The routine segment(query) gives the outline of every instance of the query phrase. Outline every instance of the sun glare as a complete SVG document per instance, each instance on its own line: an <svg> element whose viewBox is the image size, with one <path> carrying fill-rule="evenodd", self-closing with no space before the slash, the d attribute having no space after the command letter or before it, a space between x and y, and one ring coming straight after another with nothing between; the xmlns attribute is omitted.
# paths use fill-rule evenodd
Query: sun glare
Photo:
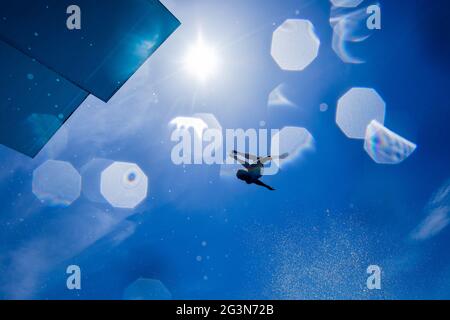
<svg viewBox="0 0 450 320"><path fill-rule="evenodd" d="M219 66L219 60L215 49L204 44L202 40L199 40L196 45L192 46L189 50L185 59L185 65L188 72L199 80L204 81L210 78L216 73Z"/></svg>

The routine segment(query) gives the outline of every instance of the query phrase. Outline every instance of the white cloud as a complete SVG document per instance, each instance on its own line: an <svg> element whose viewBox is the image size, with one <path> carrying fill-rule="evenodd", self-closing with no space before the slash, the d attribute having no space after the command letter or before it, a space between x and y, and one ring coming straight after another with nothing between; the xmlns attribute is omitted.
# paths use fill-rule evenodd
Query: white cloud
<svg viewBox="0 0 450 320"><path fill-rule="evenodd" d="M3 267L4 276L0 284L0 294L9 299L28 299L33 298L45 279L45 275L52 271L55 267L62 263L70 264L69 260L78 255L111 232L125 219L133 213L128 211L120 211L106 212L90 206L81 206L76 210L46 223L38 234L29 237L18 246L3 254L0 259L7 262ZM132 234L135 229L131 227L126 229L126 233L120 231L112 241L113 245L118 244ZM60 271L64 273L65 269Z"/></svg>
<svg viewBox="0 0 450 320"><path fill-rule="evenodd" d="M418 226L411 234L411 238L415 240L425 240L431 238L435 236L444 230L450 223L450 181L448 181L433 197L426 207L427 216Z"/></svg>

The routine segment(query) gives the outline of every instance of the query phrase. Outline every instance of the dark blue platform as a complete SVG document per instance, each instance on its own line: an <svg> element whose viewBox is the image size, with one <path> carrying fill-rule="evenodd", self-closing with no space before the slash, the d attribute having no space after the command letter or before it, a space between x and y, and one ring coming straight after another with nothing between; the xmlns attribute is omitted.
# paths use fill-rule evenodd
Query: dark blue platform
<svg viewBox="0 0 450 320"><path fill-rule="evenodd" d="M0 64L2 72L0 76L0 104L1 116L0 142L30 156L34 156L85 98L89 93L107 102L154 52L176 29L181 23L157 0L79 0L75 2L68 0L21 0L7 1L1 0L0 5ZM68 30L66 23L68 17L67 8L75 3L81 10L81 30ZM24 119L31 119L31 123L39 122L38 129L30 130ZM37 117L34 114L50 114L57 119ZM33 79L28 79L27 74L34 74ZM64 109L55 110L55 104ZM54 82L57 77L60 81Z"/></svg>
<svg viewBox="0 0 450 320"><path fill-rule="evenodd" d="M0 143L27 155L33 157L40 151L60 127L86 98L88 93L42 65L8 45L0 41Z"/></svg>

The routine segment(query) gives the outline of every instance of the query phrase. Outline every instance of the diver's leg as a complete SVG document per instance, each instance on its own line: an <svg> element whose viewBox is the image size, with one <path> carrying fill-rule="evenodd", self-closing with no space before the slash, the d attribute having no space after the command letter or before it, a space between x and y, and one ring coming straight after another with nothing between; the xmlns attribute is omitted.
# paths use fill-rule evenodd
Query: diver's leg
<svg viewBox="0 0 450 320"><path fill-rule="evenodd" d="M259 160L260 163L264 165L264 164L269 162L273 160L273 157L272 156L269 156L261 158Z"/></svg>
<svg viewBox="0 0 450 320"><path fill-rule="evenodd" d="M272 191L276 190L275 189L271 187L259 180L256 180L252 182L255 184L263 187L264 187Z"/></svg>
<svg viewBox="0 0 450 320"><path fill-rule="evenodd" d="M259 161L263 164L264 164L273 160L277 159L281 159L281 160L285 159L290 155L287 153L285 153L279 156L269 156L262 158L259 159Z"/></svg>
<svg viewBox="0 0 450 320"><path fill-rule="evenodd" d="M242 153L234 150L233 152L232 150L232 154L241 156L246 158L247 159L254 161L257 161L258 159L258 157L254 155L247 153Z"/></svg>

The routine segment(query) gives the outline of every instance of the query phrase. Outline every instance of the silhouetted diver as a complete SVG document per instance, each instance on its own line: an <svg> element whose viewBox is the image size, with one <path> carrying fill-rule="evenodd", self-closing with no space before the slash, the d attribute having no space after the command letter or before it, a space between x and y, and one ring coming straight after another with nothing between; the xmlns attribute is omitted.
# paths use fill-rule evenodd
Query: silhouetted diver
<svg viewBox="0 0 450 320"><path fill-rule="evenodd" d="M259 157L245 153L241 153L234 150L231 152L231 156L241 164L243 165L246 170L238 170L236 174L237 178L244 181L248 184L255 184L266 188L272 191L276 190L259 180L262 176L262 170L265 164L277 158L279 159L283 159L287 158L288 154L286 153L280 156L275 156ZM238 158L238 156L245 157L246 161ZM250 164L247 160L251 160L255 163Z"/></svg>

